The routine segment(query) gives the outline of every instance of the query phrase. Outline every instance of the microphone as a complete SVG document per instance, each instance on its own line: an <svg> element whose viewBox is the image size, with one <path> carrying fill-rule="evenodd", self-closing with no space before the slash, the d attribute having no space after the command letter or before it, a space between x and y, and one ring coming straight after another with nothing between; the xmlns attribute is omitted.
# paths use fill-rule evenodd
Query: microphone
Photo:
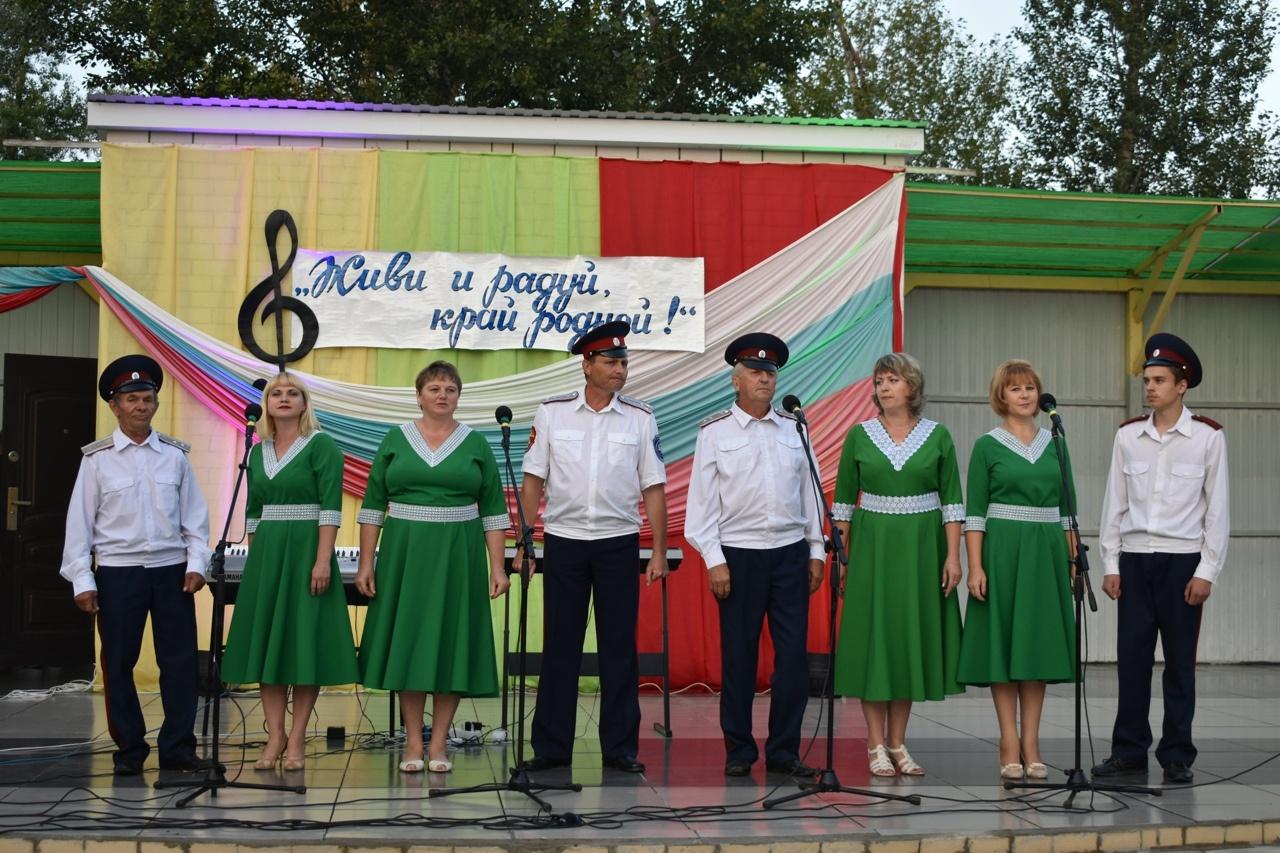
<svg viewBox="0 0 1280 853"><path fill-rule="evenodd" d="M510 440L511 421L513 416L512 410L507 405L500 405L495 411L495 419L502 429L502 441L503 447L508 447Z"/></svg>
<svg viewBox="0 0 1280 853"><path fill-rule="evenodd" d="M1057 411L1057 402L1055 397L1047 392L1043 392L1039 399L1039 408L1048 414L1054 427L1060 434L1065 435L1065 430L1063 427L1061 419Z"/></svg>
<svg viewBox="0 0 1280 853"><path fill-rule="evenodd" d="M257 422L263 414L263 410L260 404L256 403L249 403L244 410L244 415L246 422L246 429L251 433L254 429Z"/></svg>
<svg viewBox="0 0 1280 853"><path fill-rule="evenodd" d="M798 397L794 395L786 395L783 400L783 407L785 411L795 416L799 423L807 425L807 421Z"/></svg>

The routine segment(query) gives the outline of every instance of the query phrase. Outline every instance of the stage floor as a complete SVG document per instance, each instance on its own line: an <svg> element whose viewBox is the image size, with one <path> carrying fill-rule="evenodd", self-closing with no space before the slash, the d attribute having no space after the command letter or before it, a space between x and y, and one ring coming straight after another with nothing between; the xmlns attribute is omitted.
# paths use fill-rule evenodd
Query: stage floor
<svg viewBox="0 0 1280 853"><path fill-rule="evenodd" d="M907 741L927 776L886 781L869 777L865 755L865 727L856 700L836 700L835 768L844 785L922 796L920 806L831 793L766 811L760 800L796 790L793 780L766 773L761 761L747 779L725 779L716 697L696 690L672 698L672 738L662 738L651 727L662 715L661 696L644 690L641 751L648 772L637 776L600 768L594 696L581 697L574 768L536 775L541 782L580 782L582 792L547 792L556 814L576 814L584 826L540 823L536 805L518 793L483 793L428 799L428 789L506 780L511 755L501 744L456 748L454 773L409 775L398 772L399 751L379 741L389 722L385 694L325 695L320 698L306 770L287 774L252 770L264 733L257 694L223 701L224 758L229 777L244 782L306 784L306 794L236 789L198 797L189 809L174 808L179 792L155 790L155 753L143 777L114 778L101 695L75 694L0 702L0 829L7 835L251 841L257 844L507 844L544 839L569 844L694 844L809 839L1003 835L1074 828L1095 831L1134 827L1185 827L1204 822L1280 821L1280 759L1249 770L1280 751L1280 666L1202 666L1199 671L1196 787L1166 788L1162 797L1079 795L1071 811L1064 808L1066 795L1004 791L997 777L997 723L986 691L916 706ZM1090 670L1087 708L1094 736L1092 753L1086 741L1083 765L1106 758L1116 690L1114 668L1095 664ZM1055 769L1072 764L1072 687L1051 686L1042 728L1043 758ZM825 757L823 702L812 699L806 712L805 761L821 767ZM501 719L500 702L496 700L464 701L458 717L496 727ZM346 743L331 747L324 738L326 726L346 726ZM764 735L769 698L755 701L757 736ZM160 699L143 696L149 725L159 726ZM1153 760L1147 783L1160 785L1160 770ZM1153 700L1153 727L1159 732L1160 701Z"/></svg>

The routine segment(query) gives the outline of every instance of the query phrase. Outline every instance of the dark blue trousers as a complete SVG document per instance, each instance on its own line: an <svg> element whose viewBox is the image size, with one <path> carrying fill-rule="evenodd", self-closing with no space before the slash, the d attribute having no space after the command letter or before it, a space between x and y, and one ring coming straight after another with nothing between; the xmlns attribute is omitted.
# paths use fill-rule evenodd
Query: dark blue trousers
<svg viewBox="0 0 1280 853"><path fill-rule="evenodd" d="M767 615L775 655L765 756L768 763L787 763L798 759L802 724L808 693L807 635L809 595L808 582L808 547L804 540L775 549L723 548L730 574L730 594L719 602L722 660L722 686L720 700L720 720L726 747L726 760L753 762L759 757L752 731L752 711L761 631Z"/></svg>
<svg viewBox="0 0 1280 853"><path fill-rule="evenodd" d="M1144 765L1154 737L1149 722L1152 671L1157 633L1161 642L1165 659L1163 681L1164 714L1162 735L1155 754L1162 767L1171 763L1192 764L1198 752L1192 742L1192 725L1195 707L1195 663L1203 605L1191 606L1185 602L1184 591L1200 561L1200 554L1122 553L1120 557L1121 596L1118 600L1118 659L1119 701L1112 739L1112 756Z"/></svg>
<svg viewBox="0 0 1280 853"><path fill-rule="evenodd" d="M577 540L546 534L544 538L543 582L544 588L544 646L531 740L535 756L560 761L572 761L578 697L578 684L590 601L594 600L596 632L600 679L599 739L603 759L635 758L638 751L640 718L639 695L639 668L636 635L639 600L639 535L633 534L596 540Z"/></svg>
<svg viewBox="0 0 1280 853"><path fill-rule="evenodd" d="M155 655L160 672L160 686L164 720L156 741L162 762L178 761L195 756L196 739L193 732L198 698L198 670L194 597L183 592L186 564L154 568L99 566L96 572L99 608L97 619L101 643L101 663L109 731L116 744L115 762L144 762L149 754L145 724L132 674L140 653L147 616L151 616Z"/></svg>

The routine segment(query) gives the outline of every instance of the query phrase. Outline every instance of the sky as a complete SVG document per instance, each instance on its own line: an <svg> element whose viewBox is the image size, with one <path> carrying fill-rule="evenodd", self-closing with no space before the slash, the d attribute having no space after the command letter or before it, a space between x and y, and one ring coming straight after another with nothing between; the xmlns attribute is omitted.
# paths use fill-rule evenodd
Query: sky
<svg viewBox="0 0 1280 853"><path fill-rule="evenodd" d="M981 42L996 36L1007 34L1015 27L1022 23L1022 0L941 0L954 17L964 19L967 30ZM1262 110L1280 114L1280 38L1276 38L1272 45L1271 73L1260 86L1259 92ZM1280 9L1280 0L1268 0L1273 9Z"/></svg>

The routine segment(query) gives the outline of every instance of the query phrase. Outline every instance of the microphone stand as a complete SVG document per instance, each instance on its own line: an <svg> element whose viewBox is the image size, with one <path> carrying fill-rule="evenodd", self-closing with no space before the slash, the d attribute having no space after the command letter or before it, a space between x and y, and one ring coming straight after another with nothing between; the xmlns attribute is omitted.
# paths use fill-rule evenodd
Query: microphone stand
<svg viewBox="0 0 1280 853"><path fill-rule="evenodd" d="M519 570L521 581L521 598L517 626L518 688L515 728L516 761L506 782L494 782L465 787L428 790L429 799L465 793L509 791L522 794L535 802L546 812L554 825L565 826L581 826L582 818L571 812L552 814L552 804L537 794L547 791L581 791L582 787L579 783L559 784L534 783L524 765L526 676L527 668L526 654L529 586L535 565L533 530L527 523L510 455L510 426L503 422L502 447L507 475L514 491L521 555ZM504 646L503 655L505 660L507 650Z"/></svg>
<svg viewBox="0 0 1280 853"><path fill-rule="evenodd" d="M212 706L213 734L209 756L211 764L203 780L198 783L160 780L153 785L157 789L194 789L176 801L176 808L184 808L195 798L207 791L215 800L220 789L229 788L286 791L301 794L307 792L304 785L282 785L238 782L227 780L224 766L219 762L221 697L225 689L220 677L225 603L225 554L228 543L228 534L241 484L248 472L248 457L251 450L255 424L251 419L246 426L244 451L239 464L237 476L221 535L210 560L210 570L214 602L212 611L208 669L206 683L206 697Z"/></svg>
<svg viewBox="0 0 1280 853"><path fill-rule="evenodd" d="M1158 788L1130 785L1120 785L1092 782L1082 768L1083 661L1082 657L1083 603L1087 594L1090 611L1097 612L1097 603L1089 579L1088 549L1081 539L1074 496L1069 486L1070 482L1065 453L1065 439L1061 421L1056 412L1051 412L1052 433L1059 464L1063 493L1065 497L1070 528L1077 544L1076 571L1072 583L1075 622L1074 761L1073 767L1066 771L1067 779L1064 783L1038 782L1004 782L1005 790L1028 789L1070 791L1064 806L1070 808L1076 796L1083 792L1113 792L1162 796L1162 791Z"/></svg>
<svg viewBox="0 0 1280 853"><path fill-rule="evenodd" d="M837 612L839 592L839 567L848 567L848 556L844 542L824 493L807 433L807 423L801 409L792 411L796 418L796 428L802 442L814 489L814 498L832 534L828 545L834 556L830 577L829 656L825 695L826 706L826 745L825 764L815 780L798 782L800 790L790 794L765 800L762 808L769 809L788 802L824 793L841 793L885 800L899 801L919 805L922 799L917 795L901 795L843 786L834 769L834 687L833 680L836 663L837 637Z"/></svg>

